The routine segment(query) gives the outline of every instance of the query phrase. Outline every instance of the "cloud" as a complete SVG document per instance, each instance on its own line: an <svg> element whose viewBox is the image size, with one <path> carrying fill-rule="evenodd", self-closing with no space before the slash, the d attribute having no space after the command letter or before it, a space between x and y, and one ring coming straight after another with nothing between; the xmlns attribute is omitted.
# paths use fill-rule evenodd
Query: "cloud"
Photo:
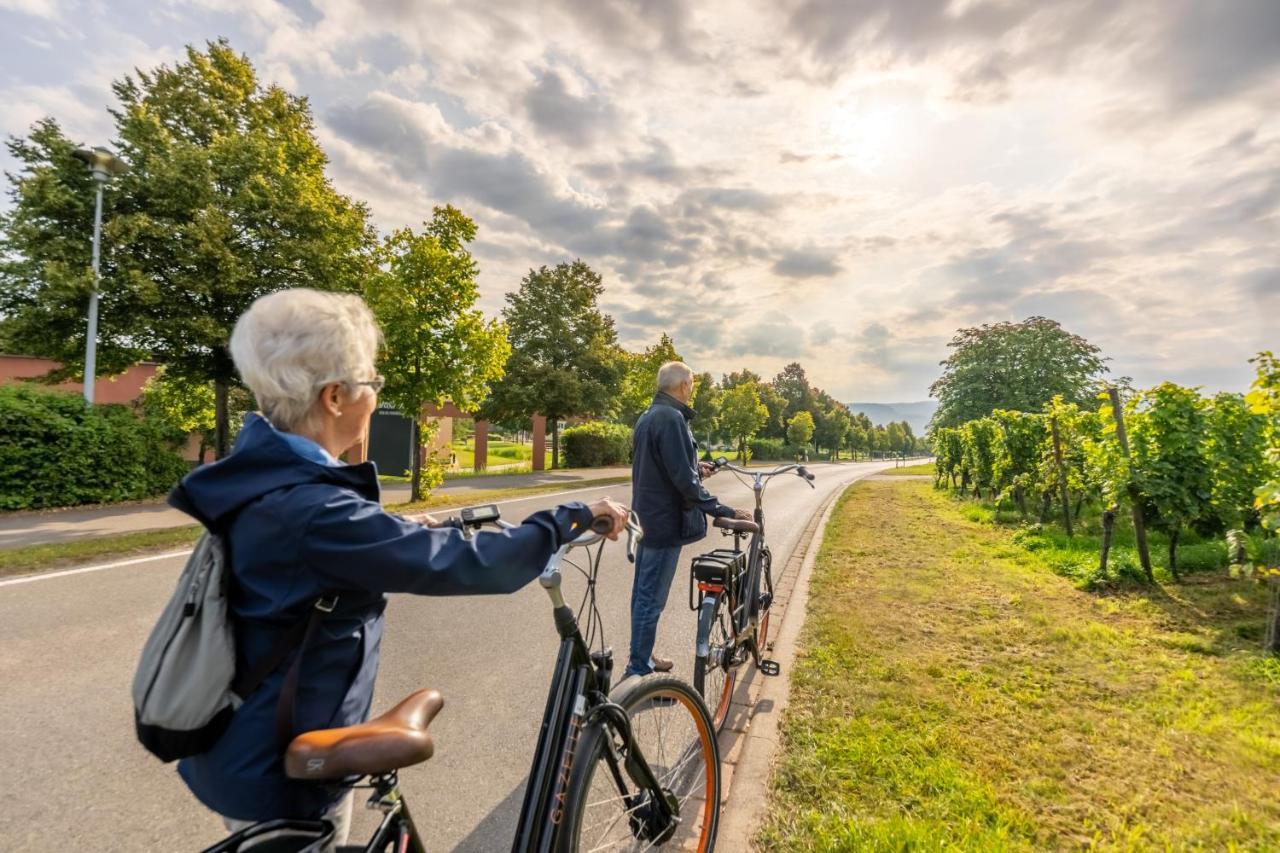
<svg viewBox="0 0 1280 853"><path fill-rule="evenodd" d="M775 273L785 277L797 279L834 276L841 271L836 253L826 249L809 248L785 250L778 258L772 268Z"/></svg>
<svg viewBox="0 0 1280 853"><path fill-rule="evenodd" d="M596 93L576 94L569 89L564 75L554 68L543 73L525 95L525 105L535 125L542 131L575 147L588 147L602 135L617 125L618 117L611 104Z"/></svg>
<svg viewBox="0 0 1280 853"><path fill-rule="evenodd" d="M742 356L772 357L785 359L802 358L810 355L804 330L789 318L779 318L762 320L748 324L735 335L726 350L729 355Z"/></svg>
<svg viewBox="0 0 1280 853"><path fill-rule="evenodd" d="M816 383L844 399L922 398L956 327L1045 313L1095 342L1141 384L1165 378L1245 388L1251 352L1273 345L1278 305L1275 248L1280 226L1280 53L1275 0L1043 0L795 0L749 4L663 0L560 0L464 4L433 0L323 0L309 4L263 0L181 0L161 7L125 0L112 7L72 7L52 0L9 0L0 12L0 96L8 106L2 129L22 134L32 118L53 113L78 140L110 139L108 80L178 58L180 45L222 32L270 79L309 99L336 187L369 205L379 229L419 224L436 204L452 201L477 220L482 308L495 312L528 268L580 257L601 272L623 342L640 347L667 330L698 367L718 373L746 366L770 376L789 359L802 359Z"/></svg>
<svg viewBox="0 0 1280 853"><path fill-rule="evenodd" d="M487 150L485 128L469 137L460 135L433 105L409 102L386 93L374 93L358 104L335 106L328 114L329 124L342 137L369 150L386 154L403 174L426 182L440 200L469 199L557 236L590 231L599 221L601 212L563 187L528 157L515 150Z"/></svg>

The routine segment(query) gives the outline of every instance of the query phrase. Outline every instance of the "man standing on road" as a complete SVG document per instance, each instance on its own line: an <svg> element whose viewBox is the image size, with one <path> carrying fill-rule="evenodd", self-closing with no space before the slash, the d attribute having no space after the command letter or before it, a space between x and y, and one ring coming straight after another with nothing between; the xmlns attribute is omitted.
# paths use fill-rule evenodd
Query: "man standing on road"
<svg viewBox="0 0 1280 853"><path fill-rule="evenodd" d="M656 394L649 409L636 422L633 440L633 507L645 532L637 556L631 606L631 639L629 661L624 676L670 671L674 662L653 655L658 619L666 604L682 546L705 538L707 527L705 515L751 520L751 512L721 505L704 487L701 480L713 471L711 464L697 460L697 445L688 423L697 415L687 404L693 393L693 371L683 362L669 362L659 369Z"/></svg>

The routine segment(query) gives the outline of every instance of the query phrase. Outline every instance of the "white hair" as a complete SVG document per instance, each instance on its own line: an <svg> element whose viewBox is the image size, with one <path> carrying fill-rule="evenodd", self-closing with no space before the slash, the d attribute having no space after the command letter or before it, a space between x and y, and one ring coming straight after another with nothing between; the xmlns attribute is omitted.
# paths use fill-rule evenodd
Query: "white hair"
<svg viewBox="0 0 1280 853"><path fill-rule="evenodd" d="M353 384L372 372L380 337L374 317L362 299L354 294L325 292L304 288L281 290L257 299L238 320L231 335L230 350L235 365L267 418L279 428L290 432L307 425L319 389L334 382ZM362 391L373 393L367 386Z"/></svg>
<svg viewBox="0 0 1280 853"><path fill-rule="evenodd" d="M694 371L685 363L678 361L673 361L662 364L657 375L657 387L659 391L670 392L676 390L685 383L693 381Z"/></svg>

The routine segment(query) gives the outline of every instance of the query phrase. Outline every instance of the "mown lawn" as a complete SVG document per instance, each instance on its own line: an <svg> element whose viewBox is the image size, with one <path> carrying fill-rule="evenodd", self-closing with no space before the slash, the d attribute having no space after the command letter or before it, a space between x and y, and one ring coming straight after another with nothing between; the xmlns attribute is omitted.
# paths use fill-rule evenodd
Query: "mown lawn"
<svg viewBox="0 0 1280 853"><path fill-rule="evenodd" d="M492 439L488 443L486 462L488 467L509 466L526 463L525 467L531 470L532 454L532 445ZM469 438L464 441L453 443L450 448L456 459L456 468L470 470L474 469L474 438ZM545 467L550 469L550 453L548 449L545 459Z"/></svg>
<svg viewBox="0 0 1280 853"><path fill-rule="evenodd" d="M1280 848L1280 659L1261 656L1256 638L1264 617L1259 587L1219 571L1192 575L1185 584L1091 594L1052 570L1040 552L1029 550L1007 529L966 517L966 507L918 480L860 482L838 503L812 578L810 605L783 727L783 747L759 844L772 850L1001 850L1005 849L1260 850Z"/></svg>

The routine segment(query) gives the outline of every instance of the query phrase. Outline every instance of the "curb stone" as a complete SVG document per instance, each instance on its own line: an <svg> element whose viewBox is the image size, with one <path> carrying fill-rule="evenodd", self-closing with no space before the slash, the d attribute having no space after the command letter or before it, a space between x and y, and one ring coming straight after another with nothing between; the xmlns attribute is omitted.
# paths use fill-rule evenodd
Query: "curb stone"
<svg viewBox="0 0 1280 853"><path fill-rule="evenodd" d="M796 658L798 637L807 609L810 575L823 541L825 529L838 499L852 486L869 475L862 475L831 494L813 515L776 585L771 630L775 639L769 643L773 658L782 667L782 676L774 678L763 677L754 666L746 667L734 697L733 709L720 737L722 772L722 816L716 842L720 849L735 852L753 849L752 840L759 826L768 797L768 788L772 767L780 744L779 725L790 695L790 672Z"/></svg>

